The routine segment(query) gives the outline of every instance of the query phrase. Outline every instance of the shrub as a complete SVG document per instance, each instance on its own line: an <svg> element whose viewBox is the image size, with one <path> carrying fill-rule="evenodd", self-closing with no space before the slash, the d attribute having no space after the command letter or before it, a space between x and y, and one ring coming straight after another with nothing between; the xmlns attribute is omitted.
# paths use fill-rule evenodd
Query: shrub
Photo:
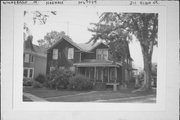
<svg viewBox="0 0 180 120"><path fill-rule="evenodd" d="M46 86L53 89L66 89L69 83L69 79L73 76L73 73L71 71L67 70L58 69L53 71L47 76Z"/></svg>
<svg viewBox="0 0 180 120"><path fill-rule="evenodd" d="M33 82L32 80L27 78L23 78L23 86L32 86Z"/></svg>
<svg viewBox="0 0 180 120"><path fill-rule="evenodd" d="M36 81L35 82L34 80L32 84L33 88L42 88L43 86L40 82Z"/></svg>
<svg viewBox="0 0 180 120"><path fill-rule="evenodd" d="M91 81L89 79L82 75L75 75L77 76L73 76L69 81L68 89L73 90L88 90L92 89L93 85Z"/></svg>
<svg viewBox="0 0 180 120"><path fill-rule="evenodd" d="M40 74L35 78L35 82L36 81L42 84L43 83L46 81L46 77L42 74Z"/></svg>

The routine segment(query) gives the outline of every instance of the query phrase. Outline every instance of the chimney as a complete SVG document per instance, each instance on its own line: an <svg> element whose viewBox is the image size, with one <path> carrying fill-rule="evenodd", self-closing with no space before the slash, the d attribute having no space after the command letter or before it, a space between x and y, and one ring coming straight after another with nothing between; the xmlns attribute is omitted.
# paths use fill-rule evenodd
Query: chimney
<svg viewBox="0 0 180 120"><path fill-rule="evenodd" d="M34 51L33 44L32 45L33 37L34 36L30 35L26 38L28 39L24 41L25 45L25 49L28 49Z"/></svg>

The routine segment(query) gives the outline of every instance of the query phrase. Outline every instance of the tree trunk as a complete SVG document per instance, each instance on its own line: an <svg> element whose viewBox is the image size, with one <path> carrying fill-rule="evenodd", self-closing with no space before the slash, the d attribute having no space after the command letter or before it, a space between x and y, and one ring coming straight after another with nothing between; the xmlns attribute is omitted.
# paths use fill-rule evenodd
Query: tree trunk
<svg viewBox="0 0 180 120"><path fill-rule="evenodd" d="M144 91L152 89L151 88L151 56L147 54L143 54L144 62L144 80L142 85L140 89L140 90Z"/></svg>
<svg viewBox="0 0 180 120"><path fill-rule="evenodd" d="M140 91L147 91L151 90L151 70L152 62L151 64L152 53L149 53L148 50L143 49L143 48L141 45L143 58L144 66L144 77L142 86L137 90L133 91L135 92Z"/></svg>

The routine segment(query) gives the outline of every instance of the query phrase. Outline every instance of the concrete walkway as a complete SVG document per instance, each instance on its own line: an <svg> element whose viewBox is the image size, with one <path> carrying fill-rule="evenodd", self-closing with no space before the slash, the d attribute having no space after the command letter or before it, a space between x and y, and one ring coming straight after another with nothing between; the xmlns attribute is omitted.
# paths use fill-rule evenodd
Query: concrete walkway
<svg viewBox="0 0 180 120"><path fill-rule="evenodd" d="M43 102L47 102L45 99L38 97L29 93L23 93L24 96L32 100L32 101Z"/></svg>
<svg viewBox="0 0 180 120"><path fill-rule="evenodd" d="M155 102L156 100L155 95L145 95L147 96L142 96L132 97L118 98L114 99L102 100L97 100L92 102L135 102L133 103L137 102L137 103L141 102L139 103L149 101Z"/></svg>

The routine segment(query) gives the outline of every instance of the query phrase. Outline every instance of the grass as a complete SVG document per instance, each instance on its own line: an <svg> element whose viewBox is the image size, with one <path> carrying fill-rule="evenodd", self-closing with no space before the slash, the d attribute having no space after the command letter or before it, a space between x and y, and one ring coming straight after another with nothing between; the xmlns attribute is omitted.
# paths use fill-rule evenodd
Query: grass
<svg viewBox="0 0 180 120"><path fill-rule="evenodd" d="M47 99L50 101L56 101L71 102L86 102L90 101L103 100L115 99L120 98L135 97L139 96L148 95L146 94L142 93L144 94L136 93L138 94L133 94L129 92L128 94L128 92L116 91L117 92L111 91L98 91L90 94L86 94L82 95L74 96L61 97L52 99Z"/></svg>
<svg viewBox="0 0 180 120"><path fill-rule="evenodd" d="M23 101L32 101L32 100L25 96L23 96Z"/></svg>
<svg viewBox="0 0 180 120"><path fill-rule="evenodd" d="M76 91L58 90L54 90L46 88L24 88L23 91L29 93L30 93L37 96L45 99L49 101L60 102L86 102L100 100L104 100L113 99L122 98L133 97L149 95L154 94L156 93L152 91L148 92L140 92L132 93L132 89L128 89L116 91L109 90L103 91L98 91L89 93L84 91ZM77 95L81 93L85 93L80 95ZM86 94L87 93L89 94Z"/></svg>
<svg viewBox="0 0 180 120"><path fill-rule="evenodd" d="M72 95L78 94L81 93L85 93L85 91L74 91L60 90L54 90L46 88L38 88L24 87L23 90L23 92L30 93L36 96L43 98L55 97L59 96Z"/></svg>

